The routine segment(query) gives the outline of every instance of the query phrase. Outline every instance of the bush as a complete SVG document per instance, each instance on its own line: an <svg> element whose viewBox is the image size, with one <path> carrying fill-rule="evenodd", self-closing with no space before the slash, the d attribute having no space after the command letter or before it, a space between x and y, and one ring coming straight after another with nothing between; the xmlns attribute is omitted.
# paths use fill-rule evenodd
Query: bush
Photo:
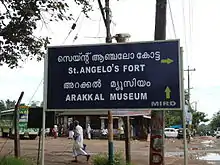
<svg viewBox="0 0 220 165"><path fill-rule="evenodd" d="M100 153L96 155L93 157L93 165L110 165L108 161L108 154L104 153ZM113 165L127 165L127 164L124 158L122 153L120 152L116 152L114 155Z"/></svg>
<svg viewBox="0 0 220 165"><path fill-rule="evenodd" d="M0 165L30 165L30 163L29 163L25 160L13 157L1 157L0 160Z"/></svg>
<svg viewBox="0 0 220 165"><path fill-rule="evenodd" d="M108 165L109 164L108 161L108 156L105 152L105 155L104 153L100 153L96 155L95 155L92 160L93 164L94 165Z"/></svg>

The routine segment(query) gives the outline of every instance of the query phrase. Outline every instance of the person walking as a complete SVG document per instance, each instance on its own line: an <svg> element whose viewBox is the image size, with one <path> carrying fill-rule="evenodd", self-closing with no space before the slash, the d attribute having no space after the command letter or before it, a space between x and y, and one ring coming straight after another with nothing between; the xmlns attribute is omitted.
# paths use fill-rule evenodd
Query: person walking
<svg viewBox="0 0 220 165"><path fill-rule="evenodd" d="M56 139L58 136L58 129L57 125L54 125L54 127L52 131L53 133L54 138Z"/></svg>
<svg viewBox="0 0 220 165"><path fill-rule="evenodd" d="M69 135L68 139L73 139L74 133L74 125L72 121L69 126Z"/></svg>
<svg viewBox="0 0 220 165"><path fill-rule="evenodd" d="M90 124L88 124L87 129L87 135L89 141L91 138L91 132L92 130Z"/></svg>
<svg viewBox="0 0 220 165"><path fill-rule="evenodd" d="M124 138L124 125L121 125L120 129L119 127L120 140L123 140Z"/></svg>
<svg viewBox="0 0 220 165"><path fill-rule="evenodd" d="M130 134L132 140L134 136L134 131L132 123L130 126Z"/></svg>
<svg viewBox="0 0 220 165"><path fill-rule="evenodd" d="M88 161L90 157L90 153L89 155L85 150L85 145L83 143L83 128L79 125L79 121L74 121L75 129L74 133L73 148L73 156L75 159L71 162L78 162L78 161L77 157L81 155L84 156L88 157L87 158L87 162Z"/></svg>

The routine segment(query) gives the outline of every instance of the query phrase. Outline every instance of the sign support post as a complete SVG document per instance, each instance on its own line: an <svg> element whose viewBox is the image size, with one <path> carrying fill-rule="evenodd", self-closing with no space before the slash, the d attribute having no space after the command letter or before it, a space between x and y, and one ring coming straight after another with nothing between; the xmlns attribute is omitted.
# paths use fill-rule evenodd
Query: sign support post
<svg viewBox="0 0 220 165"><path fill-rule="evenodd" d="M114 164L113 163L114 157L114 153L113 138L113 120L112 111L109 110L108 113L108 149L109 159L110 165Z"/></svg>
<svg viewBox="0 0 220 165"><path fill-rule="evenodd" d="M111 110L108 110L108 144L109 154L108 152L109 156L109 161L110 165L112 165L114 160L114 154L113 137L113 118ZM112 39L110 29L111 20L110 19L110 7L109 0L105 0L105 11L106 17L105 17L106 33L106 43L112 43Z"/></svg>
<svg viewBox="0 0 220 165"><path fill-rule="evenodd" d="M185 95L183 83L182 84L182 88L181 86L182 94L182 103L183 107L182 111L183 125L183 135L184 137L183 136L184 146L184 165L188 165L188 146L187 139L186 124L186 118L185 103ZM181 63L181 71L182 83L183 81L183 71L184 73L183 67L183 63ZM180 54L181 61L184 61L182 60L183 58L183 49L181 46L180 51L181 56Z"/></svg>
<svg viewBox="0 0 220 165"><path fill-rule="evenodd" d="M45 144L45 129L46 117L46 113L45 108L43 108L43 112L42 117L43 115L42 120L42 127L41 134L42 138L41 136L42 141L41 148L41 165L44 165L44 158Z"/></svg>
<svg viewBox="0 0 220 165"><path fill-rule="evenodd" d="M43 84L44 88L43 95L43 107L42 122L41 139L42 139L41 146L41 165L44 165L44 161L45 157L44 159L45 143L45 132L46 118L47 102L48 98L47 100L48 92L48 76L47 78L48 74L48 54L47 54L44 59L44 80Z"/></svg>
<svg viewBox="0 0 220 165"><path fill-rule="evenodd" d="M20 142L19 127L19 107L24 94L24 92L21 92L21 93L17 102L15 106L14 115L14 129L15 133L14 144L14 151L15 157L19 158L20 156Z"/></svg>
<svg viewBox="0 0 220 165"><path fill-rule="evenodd" d="M126 155L125 153L126 159L126 163L129 164L131 163L131 141L130 143L131 137L130 122L130 117L128 116L126 116L124 122L125 120L125 149Z"/></svg>
<svg viewBox="0 0 220 165"><path fill-rule="evenodd" d="M152 165L156 165L154 164L160 165L164 165L164 150L165 140L164 135L165 121L165 111L157 110L159 111L152 111L151 126L150 151L150 160L149 164ZM167 0L157 0L156 3L156 7L155 26L155 30L154 39L157 40L165 40L166 38L166 16ZM156 143L160 149L156 150L153 146L156 145L153 143ZM166 99L170 100L170 97L166 97ZM160 142L157 143L157 142L157 141L161 141Z"/></svg>

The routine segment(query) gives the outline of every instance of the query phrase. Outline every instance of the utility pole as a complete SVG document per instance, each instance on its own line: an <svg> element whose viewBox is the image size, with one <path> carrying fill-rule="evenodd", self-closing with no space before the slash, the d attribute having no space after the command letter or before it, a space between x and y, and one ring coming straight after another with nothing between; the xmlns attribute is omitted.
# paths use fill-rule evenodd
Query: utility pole
<svg viewBox="0 0 220 165"><path fill-rule="evenodd" d="M188 75L188 92L187 90L188 93L187 98L189 106L190 106L190 93L191 95L190 90L191 90L190 83L190 72L192 71L196 71L196 69L195 68L191 69L190 68L188 65L188 69L184 70L185 71L189 72L187 73Z"/></svg>
<svg viewBox="0 0 220 165"><path fill-rule="evenodd" d="M105 6L106 18L105 16L106 22L106 43L112 43L112 41L110 29L111 22L110 17L110 6L109 8L110 4L109 6L109 0L105 0Z"/></svg>
<svg viewBox="0 0 220 165"><path fill-rule="evenodd" d="M151 120L151 130L150 149L150 165L164 165L164 129L165 125L164 118L164 111L152 111ZM166 38L166 16L167 0L156 0L156 7L155 26L155 34L154 39L157 40L165 40ZM155 145L157 145L156 149L155 146Z"/></svg>
<svg viewBox="0 0 220 165"><path fill-rule="evenodd" d="M188 83L187 96L188 106L191 111L191 99L190 101L191 93L190 78L190 72L195 71L197 70L195 68L191 69L190 68L188 65L188 69L187 69L183 71L187 71L188 77ZM188 123L187 122L187 126L190 131L192 130L192 125ZM190 142L190 137L189 140Z"/></svg>
<svg viewBox="0 0 220 165"><path fill-rule="evenodd" d="M187 85L188 83L188 90L187 93L188 91L187 96L188 106L191 111L191 98L190 100L191 96L191 92L190 79L190 72L196 71L196 69L195 68L191 69L190 68L188 65L188 69L187 69L183 71L187 71L187 73L188 77L187 75L188 79L187 78L188 82ZM192 125L189 123L187 123L187 128L190 130L188 131L192 131ZM187 138L189 138L188 142L190 142L190 137Z"/></svg>
<svg viewBox="0 0 220 165"><path fill-rule="evenodd" d="M125 130L125 151L126 163L129 164L131 163L131 146L130 142L131 138L130 125L130 118L129 116L125 116L123 122L124 120ZM130 38L130 34L122 33L121 34L117 34L113 37L116 39L117 43L121 43L125 42Z"/></svg>
<svg viewBox="0 0 220 165"><path fill-rule="evenodd" d="M182 119L183 129L183 136L184 152L184 165L188 165L188 148L187 139L186 124L186 117L185 106L186 108L185 101L185 96L184 89L182 89L182 97L183 101L182 99L183 104L182 117L183 121ZM181 55L180 53L181 59L183 56L183 49L181 46L180 51ZM182 78L184 77L182 72ZM182 68L181 70L183 70L183 65Z"/></svg>
<svg viewBox="0 0 220 165"><path fill-rule="evenodd" d="M106 29L106 43L112 43L112 39L110 31L111 20L110 17L110 9L109 0L105 0L105 8L103 8L101 1L102 0L98 0L98 4L101 12ZM113 163L114 158L114 154L113 137L113 118L111 110L109 110L108 113L108 151L109 161L110 165L114 164ZM105 13L104 11L105 9Z"/></svg>
<svg viewBox="0 0 220 165"><path fill-rule="evenodd" d="M105 14L103 9L104 9L102 5L101 0L98 0L98 3L102 16L106 29L106 43L112 43L112 38L115 38L118 44L119 43L126 42L129 37L130 39L130 34L123 33L119 34L114 35L116 36L111 37L110 28L111 21L110 18L110 9L109 0L105 0ZM113 157L114 153L113 148L113 121L112 112L110 111L108 111L108 132L109 132L108 136L109 160L110 164L113 164ZM130 137L130 118L128 115L125 119L124 117L125 129L125 144L126 162L129 164L131 161L131 156Z"/></svg>
<svg viewBox="0 0 220 165"><path fill-rule="evenodd" d="M197 111L197 102L195 102L195 111Z"/></svg>
<svg viewBox="0 0 220 165"><path fill-rule="evenodd" d="M113 118L111 110L109 110L108 113L108 144L109 154L108 152L109 156L109 161L110 165L113 165L114 155L113 137ZM110 26L111 22L110 17L110 9L109 0L105 0L105 18L104 22L105 20L106 30L106 43L112 43L112 40L110 30Z"/></svg>
<svg viewBox="0 0 220 165"><path fill-rule="evenodd" d="M14 115L14 129L15 133L14 142L14 153L15 157L18 157L16 158L20 157L20 143L19 128L19 109L20 103L23 97L24 93L25 92L21 92L21 93L17 102L15 106Z"/></svg>

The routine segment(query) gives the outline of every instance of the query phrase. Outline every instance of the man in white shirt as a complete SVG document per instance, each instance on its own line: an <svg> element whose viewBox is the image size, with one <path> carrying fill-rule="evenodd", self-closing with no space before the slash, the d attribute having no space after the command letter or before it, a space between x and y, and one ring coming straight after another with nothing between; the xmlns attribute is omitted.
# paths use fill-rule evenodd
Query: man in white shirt
<svg viewBox="0 0 220 165"><path fill-rule="evenodd" d="M74 124L71 122L69 126L69 137L67 138L72 139L73 139L74 133Z"/></svg>
<svg viewBox="0 0 220 165"><path fill-rule="evenodd" d="M74 121L75 129L74 135L73 150L73 157L76 159L72 161L75 162L77 162L77 156L82 155L82 156L86 156L87 157L87 161L89 160L90 156L84 149L83 140L83 128L79 125L79 121Z"/></svg>
<svg viewBox="0 0 220 165"><path fill-rule="evenodd" d="M122 125L119 130L120 138L120 140L123 140L124 138L124 129L123 125Z"/></svg>
<svg viewBox="0 0 220 165"><path fill-rule="evenodd" d="M88 124L87 129L87 134L89 141L91 138L91 132L92 130L90 124Z"/></svg>

